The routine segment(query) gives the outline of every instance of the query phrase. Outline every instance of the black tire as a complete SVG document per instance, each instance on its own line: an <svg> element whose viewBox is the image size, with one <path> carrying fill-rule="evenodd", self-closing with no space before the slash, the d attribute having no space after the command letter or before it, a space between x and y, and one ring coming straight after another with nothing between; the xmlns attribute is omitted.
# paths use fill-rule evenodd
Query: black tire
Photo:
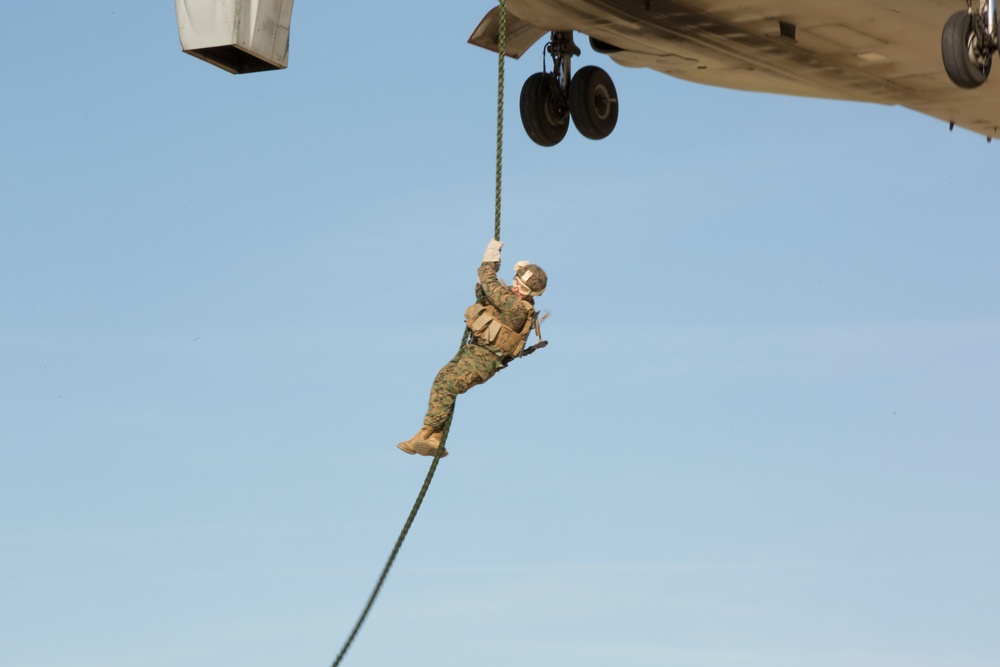
<svg viewBox="0 0 1000 667"><path fill-rule="evenodd" d="M580 133L589 139L600 140L610 135L616 126L619 112L617 92L609 75L602 69L592 66L586 66L576 72L571 81L569 95L569 107L574 124Z"/></svg>
<svg viewBox="0 0 1000 667"><path fill-rule="evenodd" d="M565 137L568 129L569 114L565 107L557 82L552 74L536 73L527 79L522 88L520 99L520 112L523 125L528 135L536 144L547 147L556 145Z"/></svg>
<svg viewBox="0 0 1000 667"><path fill-rule="evenodd" d="M988 78L991 66L992 52L981 63L977 51L974 16L966 11L961 11L952 15L946 23L942 33L942 57L945 69L950 79L958 86L969 89L975 88L983 84Z"/></svg>

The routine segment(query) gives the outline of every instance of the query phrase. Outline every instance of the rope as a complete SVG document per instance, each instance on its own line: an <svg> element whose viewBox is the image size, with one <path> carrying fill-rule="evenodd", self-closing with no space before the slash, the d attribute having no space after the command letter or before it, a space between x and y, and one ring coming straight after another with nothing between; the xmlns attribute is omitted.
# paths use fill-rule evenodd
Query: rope
<svg viewBox="0 0 1000 667"><path fill-rule="evenodd" d="M437 468L441 454L444 451L454 414L454 406L444 425L441 440L422 486L398 538L365 607L340 651L331 666L338 667L362 626L382 587L420 508ZM497 131L496 166L496 190L494 236L496 240L500 239L502 161L502 140L503 118L504 66L506 34L506 0L499 0L499 24L498 47L499 59L498 74ZM459 352L468 342L469 332L466 328L459 348Z"/></svg>
<svg viewBox="0 0 1000 667"><path fill-rule="evenodd" d="M381 589L405 539L427 492L440 460L440 454L444 450L451 424L454 410L448 418L443 427L442 439L419 493L399 536L363 611L359 617L353 629L333 663L331 667L338 667L347 651L358 633L374 603ZM468 335L468 330L465 331L459 350L466 345Z"/></svg>
<svg viewBox="0 0 1000 667"><path fill-rule="evenodd" d="M496 241L500 239L501 203L502 177L503 114L504 90L504 66L506 42L506 0L499 1L498 66L498 89L497 112L496 151L496 188L495 211L495 228L494 237Z"/></svg>

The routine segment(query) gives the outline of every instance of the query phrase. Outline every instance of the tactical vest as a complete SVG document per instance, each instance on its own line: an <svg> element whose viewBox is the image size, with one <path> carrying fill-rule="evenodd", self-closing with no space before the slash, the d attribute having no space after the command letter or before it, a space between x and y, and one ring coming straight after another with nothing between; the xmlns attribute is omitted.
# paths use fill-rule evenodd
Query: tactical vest
<svg viewBox="0 0 1000 667"><path fill-rule="evenodd" d="M529 334L533 326L537 326L537 316L532 306L528 304L529 311L524 325L521 331L517 331L501 322L499 318L499 312L493 305L476 303L467 309L465 315L467 325L473 336L484 343L500 350L506 357L517 357L523 350Z"/></svg>

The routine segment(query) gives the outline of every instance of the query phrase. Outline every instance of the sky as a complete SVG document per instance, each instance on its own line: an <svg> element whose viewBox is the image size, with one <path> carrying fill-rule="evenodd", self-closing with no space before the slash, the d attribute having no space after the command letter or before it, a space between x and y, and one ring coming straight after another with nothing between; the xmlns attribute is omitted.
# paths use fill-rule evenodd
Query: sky
<svg viewBox="0 0 1000 667"><path fill-rule="evenodd" d="M543 150L525 136L516 111L520 84L541 67L541 45L506 67L501 277L521 258L544 266L551 282L537 305L551 313L541 329L550 345L460 398L444 459L381 594L342 665L740 667L987 667L1000 665L998 431L1000 227L992 184L1000 146L907 109L716 90L613 64L582 41L581 65L604 66L619 89L620 119L613 136L595 143L572 130L560 146ZM172 2L38 2L6 7L0 174L0 667L330 666L359 615L423 482L431 460L403 455L394 445L419 429L432 377L458 348L481 254L493 232L497 56L465 42L492 2L295 3L288 70L235 77L181 52Z"/></svg>

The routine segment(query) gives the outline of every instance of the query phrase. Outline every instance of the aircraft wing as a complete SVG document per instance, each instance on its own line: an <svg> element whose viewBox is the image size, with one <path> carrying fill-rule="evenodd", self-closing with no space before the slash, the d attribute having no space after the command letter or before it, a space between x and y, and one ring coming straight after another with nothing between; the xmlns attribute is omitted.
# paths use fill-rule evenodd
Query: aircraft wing
<svg viewBox="0 0 1000 667"><path fill-rule="evenodd" d="M687 81L742 90L886 104L906 107L992 138L1000 127L1000 82L988 82L975 89L959 88L949 77L942 62L942 30L951 15L967 9L965 0L507 0L509 25L517 26L514 40L516 56L547 32L578 32L590 36L592 46L622 66L649 68ZM495 30L487 39L491 16L486 17L470 41L486 48L496 48Z"/></svg>

